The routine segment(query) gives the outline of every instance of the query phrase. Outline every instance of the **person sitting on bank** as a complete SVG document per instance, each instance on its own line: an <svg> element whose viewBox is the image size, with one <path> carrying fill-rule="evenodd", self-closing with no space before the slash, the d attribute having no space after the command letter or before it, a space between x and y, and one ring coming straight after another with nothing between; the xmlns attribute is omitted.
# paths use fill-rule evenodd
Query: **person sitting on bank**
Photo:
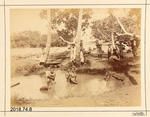
<svg viewBox="0 0 150 117"><path fill-rule="evenodd" d="M98 41L100 40L96 40L96 44L98 56L100 58L102 58L102 44Z"/></svg>
<svg viewBox="0 0 150 117"><path fill-rule="evenodd" d="M112 52L111 44L109 44L108 47L108 61L111 56Z"/></svg>
<svg viewBox="0 0 150 117"><path fill-rule="evenodd" d="M85 59L84 54L82 48L80 51L80 59L81 65L83 65L85 61Z"/></svg>
<svg viewBox="0 0 150 117"><path fill-rule="evenodd" d="M116 41L115 43L115 47L113 49L113 55L117 57L119 60L120 58L119 50L120 52L119 47L119 41Z"/></svg>
<svg viewBox="0 0 150 117"><path fill-rule="evenodd" d="M123 44L124 43L120 41L118 47L119 45L119 52L121 60L123 57L124 59L123 50L125 49Z"/></svg>
<svg viewBox="0 0 150 117"><path fill-rule="evenodd" d="M135 39L137 39L135 35L133 35L133 37L131 39L131 45L133 56L136 57L137 53L137 40Z"/></svg>

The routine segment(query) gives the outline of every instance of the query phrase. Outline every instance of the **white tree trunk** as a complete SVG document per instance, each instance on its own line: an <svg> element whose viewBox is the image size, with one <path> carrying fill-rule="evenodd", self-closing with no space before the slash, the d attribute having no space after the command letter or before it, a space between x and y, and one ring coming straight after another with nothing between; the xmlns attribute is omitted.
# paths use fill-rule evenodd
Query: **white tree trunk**
<svg viewBox="0 0 150 117"><path fill-rule="evenodd" d="M77 33L74 43L75 41L76 53L76 59L77 61L80 60L80 46L81 34L82 30L81 29L82 23L82 19L83 9L80 9L79 13L78 24L77 29Z"/></svg>
<svg viewBox="0 0 150 117"><path fill-rule="evenodd" d="M128 33L127 32L124 27L123 24L122 24L117 16L115 16L115 17L117 21L124 33Z"/></svg>
<svg viewBox="0 0 150 117"><path fill-rule="evenodd" d="M112 46L114 49L115 47L114 36L113 31L111 34Z"/></svg>
<svg viewBox="0 0 150 117"><path fill-rule="evenodd" d="M48 17L47 15L48 23L47 36L46 50L44 51L46 51L45 54L45 62L47 60L50 52L51 42L51 31L52 33L51 24L51 10L52 9L48 10Z"/></svg>

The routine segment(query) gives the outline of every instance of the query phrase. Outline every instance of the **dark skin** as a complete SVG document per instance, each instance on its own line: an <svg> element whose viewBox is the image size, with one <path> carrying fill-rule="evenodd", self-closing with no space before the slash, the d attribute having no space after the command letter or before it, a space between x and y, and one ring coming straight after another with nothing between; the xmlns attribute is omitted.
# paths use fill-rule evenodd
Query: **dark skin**
<svg viewBox="0 0 150 117"><path fill-rule="evenodd" d="M51 84L52 86L55 80L55 77L56 75L53 69L50 69L50 75L46 78L48 78L47 84L48 88Z"/></svg>

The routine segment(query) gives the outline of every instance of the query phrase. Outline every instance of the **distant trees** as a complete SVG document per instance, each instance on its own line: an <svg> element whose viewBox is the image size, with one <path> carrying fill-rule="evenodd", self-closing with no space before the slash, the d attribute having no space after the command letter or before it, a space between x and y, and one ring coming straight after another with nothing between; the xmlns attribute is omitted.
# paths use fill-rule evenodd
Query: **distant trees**
<svg viewBox="0 0 150 117"><path fill-rule="evenodd" d="M41 36L39 32L37 31L25 31L23 32L15 33L11 35L11 47L15 47L13 48L18 47L37 47L39 44L40 36Z"/></svg>
<svg viewBox="0 0 150 117"><path fill-rule="evenodd" d="M47 39L47 35L45 34L40 34L40 32L36 31L22 31L24 32L20 32L11 34L11 47L14 48L28 48L26 47L32 48L45 47L46 45ZM52 34L52 38L54 38L54 40L52 40L51 46L66 46L66 44L64 43L59 39L57 34Z"/></svg>
<svg viewBox="0 0 150 117"><path fill-rule="evenodd" d="M51 21L46 22L51 23L52 29L51 38L51 46L66 46L67 44L58 37L60 36L63 38L67 41L72 42L77 33L77 29L79 16L79 9L51 9ZM111 39L111 34L112 32L123 33L123 31L117 21L114 15L110 12L108 17L107 17L103 19L93 21L91 25L89 21L92 17L93 12L92 9L83 9L82 18L82 24L81 28L82 34L89 26L92 30L92 36L96 38L101 40L110 41ZM32 48L39 47L44 47L46 46L47 38L47 34L41 34L40 32L36 31L22 31L24 32L20 32L11 34L11 47L15 48L16 47L34 47ZM136 34L140 35L141 21L141 13L140 9L129 9L128 15L125 17L119 17L120 22L122 23L127 32ZM47 9L43 10L42 9L39 15L40 15L40 17L46 20L48 15Z"/></svg>

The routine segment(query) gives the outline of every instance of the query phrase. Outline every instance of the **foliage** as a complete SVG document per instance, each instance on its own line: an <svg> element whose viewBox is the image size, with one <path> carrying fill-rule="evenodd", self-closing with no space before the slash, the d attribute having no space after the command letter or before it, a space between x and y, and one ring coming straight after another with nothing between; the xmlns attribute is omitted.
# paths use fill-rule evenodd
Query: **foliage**
<svg viewBox="0 0 150 117"><path fill-rule="evenodd" d="M52 39L51 46L66 46L67 44L61 40L60 41L59 36L63 37L66 40L72 42L74 37L76 36L79 16L79 10L81 9L51 9L49 14L48 9L44 9L39 13L40 17L48 21L47 22L51 23L52 29L51 37ZM82 32L84 32L86 28L91 28L92 30L92 36L96 38L101 40L110 41L111 39L111 34L112 32L123 33L123 31L120 26L115 17L115 16L112 15L111 10L109 12L108 10L109 16L103 19L99 20L94 20L91 25L89 19L92 18L93 11L90 9L83 9L82 20ZM15 48L18 47L33 47L31 48L40 47L45 47L46 45L47 39L47 35L45 34L40 34L40 32L36 31L22 31L24 32L20 32L12 34L11 35L11 47ZM140 35L141 21L141 13L140 9L134 8L136 9L129 9L128 16L119 18L120 22L122 23L127 32ZM48 14L49 15L51 15L51 21L48 20Z"/></svg>
<svg viewBox="0 0 150 117"><path fill-rule="evenodd" d="M111 33L114 32L121 34L124 33L119 24L117 21L116 17L114 16L110 13L110 15L104 19L100 20L93 21L92 24L91 29L92 27L92 35L96 38L101 40L110 41L111 39ZM119 18L120 21L123 25L126 31L133 34L140 34L140 14L139 9L130 9L129 13L127 17L123 17Z"/></svg>
<svg viewBox="0 0 150 117"><path fill-rule="evenodd" d="M44 34L40 34L40 32L36 31L25 31L23 32L22 32L11 34L11 47L14 48L25 48L30 47L28 48L46 47L47 37L48 36ZM66 44L59 39L57 34L52 34L52 41L51 46L58 46L56 47L62 46L66 46Z"/></svg>
<svg viewBox="0 0 150 117"><path fill-rule="evenodd" d="M64 38L64 39L68 41L72 41L73 37L75 37L76 33L77 33L77 29L79 13L79 9L51 9L51 21L48 21L52 23L51 26L52 24L52 29L56 31L59 37L60 36ZM91 17L92 11L89 9L83 9L82 24L82 29L83 31L88 27L89 23L88 21ZM47 20L47 18L49 14L48 15L48 10L42 10L40 14L41 18L43 18Z"/></svg>
<svg viewBox="0 0 150 117"><path fill-rule="evenodd" d="M109 41L111 38L111 33L113 32L117 32L122 33L121 27L119 27L119 25L116 20L114 16L112 15L109 16L102 20L99 20L92 22L94 24L90 27L92 28L92 33L94 37L98 39L103 40Z"/></svg>

